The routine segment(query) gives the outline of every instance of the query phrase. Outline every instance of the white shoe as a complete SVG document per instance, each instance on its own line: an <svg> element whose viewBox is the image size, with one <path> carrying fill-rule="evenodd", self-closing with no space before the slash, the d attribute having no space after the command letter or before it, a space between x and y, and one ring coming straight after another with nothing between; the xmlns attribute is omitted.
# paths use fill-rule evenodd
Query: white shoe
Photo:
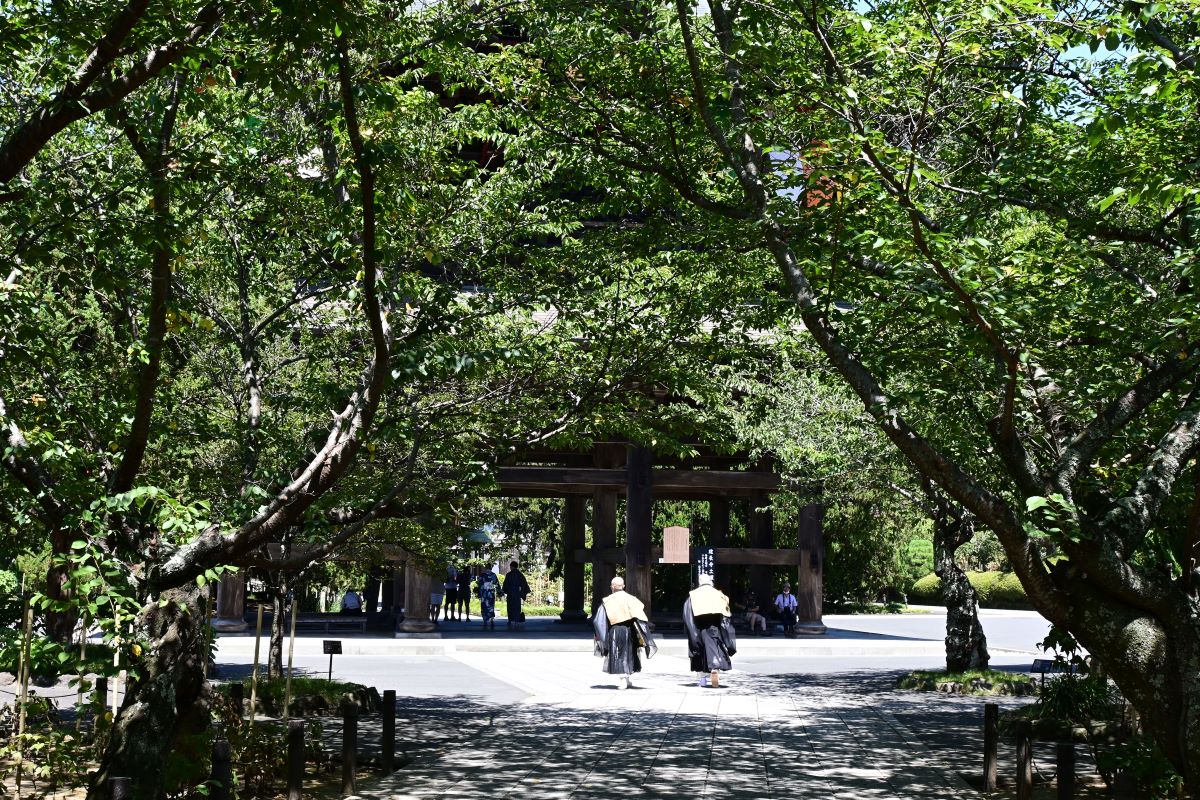
<svg viewBox="0 0 1200 800"><path fill-rule="evenodd" d="M703 676L698 679L697 684L698 687L703 687L707 686L708 682L708 676Z"/></svg>

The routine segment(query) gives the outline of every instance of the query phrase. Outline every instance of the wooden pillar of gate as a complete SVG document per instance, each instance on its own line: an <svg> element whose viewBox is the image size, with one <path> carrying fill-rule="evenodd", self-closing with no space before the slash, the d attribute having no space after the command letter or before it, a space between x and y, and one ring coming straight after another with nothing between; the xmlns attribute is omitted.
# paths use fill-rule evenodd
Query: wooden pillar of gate
<svg viewBox="0 0 1200 800"><path fill-rule="evenodd" d="M652 613L651 553L652 497L652 455L648 448L638 446L629 449L627 460L627 486L626 509L625 576L626 590L643 602L648 616Z"/></svg>
<svg viewBox="0 0 1200 800"><path fill-rule="evenodd" d="M584 565L574 558L575 551L585 546L585 523L586 511L585 498L581 496L569 496L565 499L562 513L561 544L561 552L563 556L563 609L560 615L561 622L581 622L587 619L587 613L584 609L585 588L584 583Z"/></svg>
<svg viewBox="0 0 1200 800"><path fill-rule="evenodd" d="M822 621L823 605L823 570L824 564L823 527L824 507L819 504L811 504L802 508L800 515L797 545L800 552L800 561L794 593L797 600L797 633L823 634L827 631Z"/></svg>
<svg viewBox="0 0 1200 800"><path fill-rule="evenodd" d="M604 560L598 554L607 549L615 548L617 543L618 493L613 488L598 487L593 490L592 503L592 549L597 555L591 563L592 569L592 591L590 611L594 611L604 597L609 594L611 581L616 572L616 565ZM609 469L622 467L626 459L625 446L613 443L596 445L593 458L595 467Z"/></svg>
<svg viewBox="0 0 1200 800"><path fill-rule="evenodd" d="M423 633L435 630L436 626L430 619L429 610L430 594L434 584L434 578L420 570L411 559L405 566L405 621L398 626L398 630L403 633Z"/></svg>
<svg viewBox="0 0 1200 800"><path fill-rule="evenodd" d="M213 628L219 632L238 632L246 630L248 626L244 619L245 605L246 574L239 570L235 572L226 572L220 577L217 590L216 614L211 623Z"/></svg>
<svg viewBox="0 0 1200 800"><path fill-rule="evenodd" d="M772 514L769 508L770 499L768 495L761 493L755 493L749 499L749 547L768 549L774 547L774 538ZM773 601L779 589L774 584L771 565L750 565L749 570L749 580L750 588L757 596L763 608L773 608Z"/></svg>
<svg viewBox="0 0 1200 800"><path fill-rule="evenodd" d="M729 501L724 498L715 498L709 501L710 535L710 545L715 548L724 548L728 546L728 542L730 527L730 514ZM730 566L722 563L718 559L715 565L714 584L733 599L735 603L740 601L740 597L736 597L732 583L732 570Z"/></svg>

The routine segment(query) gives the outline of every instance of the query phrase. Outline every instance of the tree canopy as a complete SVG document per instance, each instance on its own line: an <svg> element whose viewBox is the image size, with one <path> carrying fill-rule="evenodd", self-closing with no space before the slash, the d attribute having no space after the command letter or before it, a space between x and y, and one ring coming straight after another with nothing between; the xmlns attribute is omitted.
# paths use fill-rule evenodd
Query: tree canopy
<svg viewBox="0 0 1200 800"><path fill-rule="evenodd" d="M688 430L727 430L717 366L740 365L753 377L764 351L803 344L820 354L908 466L995 533L1035 605L1104 663L1193 792L1200 783L1200 467L1200 322L1196 294L1197 10L1183 3L887 2L652 2L359 3L131 2L121 7L14 2L0 36L6 102L0 108L0 247L7 259L0 305L0 418L6 431L0 491L8 542L53 553L45 596L58 635L120 593L148 638L146 674L169 674L165 629L187 623L157 605L163 596L194 606L194 588L224 566L263 563L266 542L313 541L328 555L379 518L420 519L487 488L494 463L530 442L581 442L616 434L663 449L684 447ZM178 718L127 719L105 767L133 757L124 743ZM657 405L651 384L690 402ZM1049 541L1067 558L1049 563L1038 541Z"/></svg>

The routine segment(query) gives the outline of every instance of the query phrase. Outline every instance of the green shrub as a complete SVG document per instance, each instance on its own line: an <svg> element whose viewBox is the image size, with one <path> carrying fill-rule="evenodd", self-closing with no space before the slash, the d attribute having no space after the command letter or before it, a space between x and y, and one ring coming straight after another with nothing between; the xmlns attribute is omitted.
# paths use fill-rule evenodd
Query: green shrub
<svg viewBox="0 0 1200 800"><path fill-rule="evenodd" d="M981 607L994 608L1028 609L1032 606L1015 573L989 572L968 572L967 576L977 594L978 601ZM929 574L914 583L908 594L909 603L939 605L943 602L941 592L941 581L935 574Z"/></svg>
<svg viewBox="0 0 1200 800"><path fill-rule="evenodd" d="M913 538L907 544L905 550L906 567L905 572L914 579L929 573L934 569L934 551L933 544L930 540L922 538Z"/></svg>
<svg viewBox="0 0 1200 800"><path fill-rule="evenodd" d="M1035 691L1035 684L1027 674L1006 672L994 670L970 670L959 673L948 673L943 670L935 671L916 671L900 677L897 682L897 688L921 691L937 691L971 695L989 696L1002 695L1019 696L1031 694Z"/></svg>
<svg viewBox="0 0 1200 800"><path fill-rule="evenodd" d="M983 607L991 607L995 596L995 589L1001 577L1001 573L995 572L984 572L980 573L968 573L968 578L976 592L978 603Z"/></svg>
<svg viewBox="0 0 1200 800"><path fill-rule="evenodd" d="M930 605L937 605L942 602L940 578L931 573L916 581L908 593L908 599L910 603Z"/></svg>
<svg viewBox="0 0 1200 800"><path fill-rule="evenodd" d="M20 626L22 609L19 578L15 572L0 569L0 628L10 628L15 629Z"/></svg>
<svg viewBox="0 0 1200 800"><path fill-rule="evenodd" d="M997 607L1029 607L1029 601L1026 593L1015 573L1002 573L995 590L994 603Z"/></svg>

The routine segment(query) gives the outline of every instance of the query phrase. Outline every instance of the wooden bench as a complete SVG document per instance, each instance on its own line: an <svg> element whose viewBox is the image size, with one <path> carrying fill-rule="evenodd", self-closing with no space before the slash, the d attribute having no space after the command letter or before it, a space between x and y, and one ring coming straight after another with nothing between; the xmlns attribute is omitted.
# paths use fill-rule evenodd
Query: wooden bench
<svg viewBox="0 0 1200 800"><path fill-rule="evenodd" d="M367 615L336 615L338 616L298 617L296 621L296 632L320 632L329 634L338 633L366 633Z"/></svg>

